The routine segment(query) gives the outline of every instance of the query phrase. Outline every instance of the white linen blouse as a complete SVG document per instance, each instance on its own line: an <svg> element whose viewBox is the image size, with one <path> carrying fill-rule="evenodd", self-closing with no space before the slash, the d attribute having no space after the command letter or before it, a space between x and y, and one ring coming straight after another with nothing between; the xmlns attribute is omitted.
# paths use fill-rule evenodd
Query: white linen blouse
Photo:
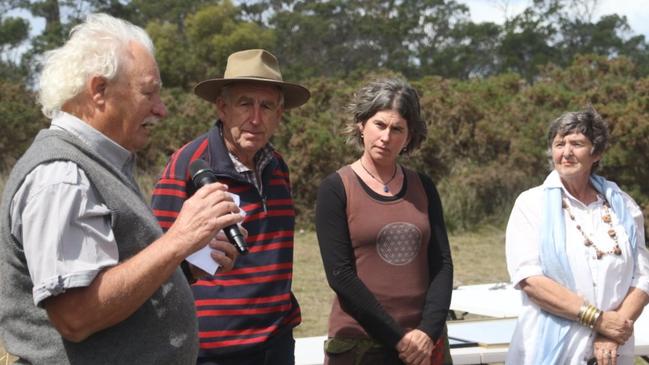
<svg viewBox="0 0 649 365"><path fill-rule="evenodd" d="M627 233L611 209L612 223L618 235L618 242L622 252L621 256L606 254L599 260L595 254L595 248L584 246L584 238L568 214L564 214L566 233L566 253L575 281L577 294L602 310L614 310L621 304L630 287L635 287L649 294L649 255L644 243L644 224L642 211L629 195L622 193L627 208L631 213L637 227L636 240L637 251L635 268ZM507 265L512 283L518 290L520 281L530 276L543 275L539 257L540 228L543 217L544 186L561 187L576 221L597 247L606 252L612 249L616 243L608 236L609 224L601 220L604 213L603 200L601 196L593 203L585 205L569 194L563 186L557 172L553 171L542 185L528 190L519 195L511 212L506 231L506 251ZM506 363L512 365L533 364L540 333L539 324L541 309L522 292L522 307L510 345ZM566 337L569 341L560 360L560 364L585 364L593 355L593 341L596 334L590 329L579 324L575 318ZM634 336L618 349L618 365L634 364Z"/></svg>

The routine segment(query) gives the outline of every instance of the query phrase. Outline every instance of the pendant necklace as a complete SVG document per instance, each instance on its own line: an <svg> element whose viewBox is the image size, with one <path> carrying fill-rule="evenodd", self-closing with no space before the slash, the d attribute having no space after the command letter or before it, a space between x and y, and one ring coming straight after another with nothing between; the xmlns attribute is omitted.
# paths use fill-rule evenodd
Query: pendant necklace
<svg viewBox="0 0 649 365"><path fill-rule="evenodd" d="M615 244L611 250L606 251L602 251L582 229L581 225L577 223L576 219L570 208L567 198L563 197L562 200L562 206L565 210L570 218L575 224L578 231L580 232L584 239L584 245L587 247L594 247L596 257L599 261L605 254L614 254L618 256L622 254L618 241L618 237L612 223L609 204L601 195L597 195L604 199L603 204L604 213L601 220L609 226L608 235Z"/></svg>
<svg viewBox="0 0 649 365"><path fill-rule="evenodd" d="M389 192L388 184L396 177L397 169L396 163L395 165L394 172L392 176L388 181L384 183L373 175L364 165L361 158L359 160L362 167L369 175L371 177L375 180L383 185L383 190L385 193Z"/></svg>

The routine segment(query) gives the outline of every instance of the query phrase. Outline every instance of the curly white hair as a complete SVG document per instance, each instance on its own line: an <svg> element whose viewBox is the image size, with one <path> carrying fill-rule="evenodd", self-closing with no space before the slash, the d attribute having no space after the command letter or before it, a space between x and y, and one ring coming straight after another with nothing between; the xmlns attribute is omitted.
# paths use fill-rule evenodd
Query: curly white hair
<svg viewBox="0 0 649 365"><path fill-rule="evenodd" d="M153 42L143 29L126 21L104 14L98 13L89 15L84 22L76 26L71 30L69 39L62 47L49 51L44 54L43 66L39 82L38 99L44 115L51 118L59 111L65 103L80 94L88 79L95 76L102 76L109 80L116 78L124 61L124 53L130 42L137 42L154 54Z"/></svg>

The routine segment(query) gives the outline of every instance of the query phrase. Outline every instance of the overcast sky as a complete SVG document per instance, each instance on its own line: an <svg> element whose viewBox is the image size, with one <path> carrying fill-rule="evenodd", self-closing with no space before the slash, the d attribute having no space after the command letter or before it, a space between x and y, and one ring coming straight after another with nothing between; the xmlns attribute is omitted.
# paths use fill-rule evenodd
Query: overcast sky
<svg viewBox="0 0 649 365"><path fill-rule="evenodd" d="M614 13L626 16L629 24L635 34L643 34L649 41L649 0L598 0L594 15L593 22L601 16ZM469 6L472 19L476 22L487 21L498 23L502 23L504 19L503 4L507 4L507 14L511 16L519 13L532 3L532 0L456 0L460 3L463 3Z"/></svg>

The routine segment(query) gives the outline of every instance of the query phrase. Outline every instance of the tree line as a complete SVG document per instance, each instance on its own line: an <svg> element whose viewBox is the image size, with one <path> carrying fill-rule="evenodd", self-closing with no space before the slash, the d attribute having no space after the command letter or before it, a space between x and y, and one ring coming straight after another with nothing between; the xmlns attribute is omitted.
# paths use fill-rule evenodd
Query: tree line
<svg viewBox="0 0 649 365"><path fill-rule="evenodd" d="M507 17L503 24L471 21L468 7L453 0L250 0L234 3L230 0L163 0L154 2L143 0L1 0L0 14L19 9L46 23L42 33L28 41L29 22L24 17L0 15L0 46L4 53L20 45L29 49L19 59L3 60L3 68L13 68L12 73L24 75L39 71L34 62L42 52L62 44L70 29L92 11L104 12L126 19L147 29L154 40L165 86L187 88L206 75L220 75L228 54L241 49L257 47L266 48L278 56L288 78L300 80L311 77L344 77L383 68L398 72L411 79L432 75L462 79L490 76L513 71L531 82L539 75L539 66L551 63L563 67L568 66L577 54L595 54L607 56L626 56L638 65L636 71L643 75L649 73L649 48L644 35L635 35L624 16L609 13L594 21L593 14L600 0L530 0L529 6L519 14ZM508 0L502 0L503 12Z"/></svg>
<svg viewBox="0 0 649 365"><path fill-rule="evenodd" d="M548 123L562 113L592 104L610 123L613 144L603 159L601 173L617 182L637 200L649 216L649 143L649 53L645 37L633 34L625 17L614 14L591 20L596 0L534 0L523 13L509 18L502 24L471 22L467 7L452 0L322 0L258 0L241 2L194 0L179 1L55 0L36 1L8 0L0 2L0 14L19 8L46 20L43 33L27 41L29 23L23 18L0 15L0 107L4 132L0 137L0 159L9 168L40 128L48 125L34 101L32 87L41 53L63 43L69 29L90 11L103 11L143 26L153 38L165 88L163 92L170 114L154 132L153 143L139 155L139 167L147 174L158 174L171 152L210 127L215 117L213 106L190 94L192 85L205 78L221 76L229 53L246 48L266 48L278 56L285 79L307 85L314 95L306 105L287 114L273 142L289 163L300 225L311 225L318 181L359 154L345 143L342 131L349 118L344 108L356 88L369 79L394 75L409 79L422 95L422 108L430 131L420 150L402 162L430 175L439 187L450 229L467 229L486 220L503 223L518 192L540 183L549 170L545 150L545 130ZM27 46L27 50L15 57L16 49Z"/></svg>

